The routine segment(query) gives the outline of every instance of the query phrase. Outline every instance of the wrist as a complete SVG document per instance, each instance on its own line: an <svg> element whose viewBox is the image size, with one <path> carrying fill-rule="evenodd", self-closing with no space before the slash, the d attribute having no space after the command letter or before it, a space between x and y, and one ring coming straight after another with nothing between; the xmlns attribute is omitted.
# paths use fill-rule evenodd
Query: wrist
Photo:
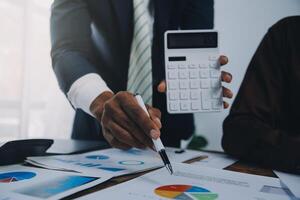
<svg viewBox="0 0 300 200"><path fill-rule="evenodd" d="M101 119L103 113L104 107L105 102L112 98L114 95L114 93L110 91L104 91L94 99L90 106L90 110L93 115L99 120Z"/></svg>

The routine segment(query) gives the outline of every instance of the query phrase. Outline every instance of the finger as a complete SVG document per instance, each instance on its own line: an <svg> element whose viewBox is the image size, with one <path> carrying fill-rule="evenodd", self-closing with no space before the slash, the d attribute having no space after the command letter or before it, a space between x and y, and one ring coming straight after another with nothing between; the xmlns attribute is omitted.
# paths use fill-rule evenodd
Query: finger
<svg viewBox="0 0 300 200"><path fill-rule="evenodd" d="M105 102L112 98L114 94L112 92L106 91L97 96L96 99L91 103L90 108L90 110L95 117L96 117L99 122L101 121L101 119L103 112L103 107Z"/></svg>
<svg viewBox="0 0 300 200"><path fill-rule="evenodd" d="M227 56L222 55L219 57L219 61L220 65L226 65L228 63L228 59Z"/></svg>
<svg viewBox="0 0 300 200"><path fill-rule="evenodd" d="M226 102L223 102L223 105L224 109L227 109L229 106L230 105Z"/></svg>
<svg viewBox="0 0 300 200"><path fill-rule="evenodd" d="M113 137L112 133L107 129L103 128L103 135L104 137L111 146L115 148L126 150L131 148L130 146L117 140L117 139Z"/></svg>
<svg viewBox="0 0 300 200"><path fill-rule="evenodd" d="M149 117L146 113L140 106L134 96L129 96L126 100L121 103L123 109L130 118L142 129L145 134L151 138L156 139L159 137L160 137L160 133L159 129L156 125Z"/></svg>
<svg viewBox="0 0 300 200"><path fill-rule="evenodd" d="M232 91L225 87L222 87L223 93L223 97L230 98L234 97L233 96L233 93L231 92Z"/></svg>
<svg viewBox="0 0 300 200"><path fill-rule="evenodd" d="M109 101L105 103L104 103L103 107L104 107L102 116L101 121L101 126L104 127L105 127L107 123L111 120L111 116L113 115L114 110L122 109L121 108L115 101Z"/></svg>
<svg viewBox="0 0 300 200"><path fill-rule="evenodd" d="M142 149L146 147L147 146L140 142L127 131L119 125L113 121L111 121L108 126L107 126L112 134L113 134L114 138L118 139L121 142L131 146L132 147L140 148Z"/></svg>
<svg viewBox="0 0 300 200"><path fill-rule="evenodd" d="M148 105L146 105L147 109L151 119L152 119L158 128L160 129L162 128L161 119L161 114L160 110L152 107Z"/></svg>
<svg viewBox="0 0 300 200"><path fill-rule="evenodd" d="M138 125L137 120L134 118L138 117L136 118L140 117L138 116L133 117L128 115L128 113L126 113L126 108L130 110L132 109L131 107L132 105L130 104L134 104L138 109L140 109L143 114L146 114L144 110L139 106L136 100L132 94L126 92L122 92L119 94L118 92L118 97L117 99L119 103L119 104L122 108L123 112L125 113L127 117L126 116L127 121L123 120L127 123L123 124L123 126L129 126L128 130L127 131L129 132L142 143L147 145L148 147L152 148L153 144L149 136L149 132L148 135L141 127L141 125ZM151 120L147 115L148 120L151 121Z"/></svg>
<svg viewBox="0 0 300 200"><path fill-rule="evenodd" d="M164 80L160 82L157 88L158 92L163 93L167 92L166 91L166 81Z"/></svg>
<svg viewBox="0 0 300 200"><path fill-rule="evenodd" d="M112 147L124 150L132 149L130 148L132 147L119 141L115 138L114 137L111 141L111 143L110 143Z"/></svg>
<svg viewBox="0 0 300 200"><path fill-rule="evenodd" d="M113 112L112 113L112 119L117 122L118 126L119 125L128 132L141 144L151 147L153 144L150 138L146 135L144 133L134 121L133 122L129 116L128 117L124 110L120 109ZM143 148L141 147L140 147L138 148Z"/></svg>
<svg viewBox="0 0 300 200"><path fill-rule="evenodd" d="M138 130L139 128L138 134L133 134L133 135L138 141L144 145L144 147L146 146L151 148L153 147L153 143L149 136L148 136L145 134L143 132L139 127Z"/></svg>
<svg viewBox="0 0 300 200"><path fill-rule="evenodd" d="M232 79L232 75L230 73L223 71L221 73L222 81L227 83L231 83Z"/></svg>

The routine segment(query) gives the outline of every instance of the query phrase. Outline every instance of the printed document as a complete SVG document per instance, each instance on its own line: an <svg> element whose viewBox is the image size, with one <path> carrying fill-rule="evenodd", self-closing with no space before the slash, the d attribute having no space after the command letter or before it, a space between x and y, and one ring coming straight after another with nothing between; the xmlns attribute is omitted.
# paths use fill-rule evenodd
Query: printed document
<svg viewBox="0 0 300 200"><path fill-rule="evenodd" d="M283 183L284 185L288 187L293 194L299 199L300 199L300 175L291 174L278 171L275 171L276 174Z"/></svg>
<svg viewBox="0 0 300 200"><path fill-rule="evenodd" d="M77 173L71 173L49 170L42 169L33 167L28 167L20 165L10 165L8 166L0 167L0 200L8 200L47 199L47 200L58 199L68 196L72 194L97 185L111 178L112 177L107 175L105 176L99 177L83 176Z"/></svg>
<svg viewBox="0 0 300 200"><path fill-rule="evenodd" d="M156 168L163 166L163 163L158 153L151 150L146 150L132 149L125 151L117 149L112 148L110 149L100 150L82 154L68 155L51 156L43 157L29 157L26 162L38 166L49 169L54 169L79 172L83 175L93 176L97 176L101 177L104 175L108 174L115 177L116 176L134 173ZM189 150L181 152L174 148L167 148L166 151L169 158L171 162L181 162L200 156L201 152Z"/></svg>
<svg viewBox="0 0 300 200"><path fill-rule="evenodd" d="M207 157L191 164L196 165L197 165L205 167L209 167L219 169L223 169L233 164L238 161L238 160L228 155L220 153L202 152L201 151L202 156Z"/></svg>
<svg viewBox="0 0 300 200"><path fill-rule="evenodd" d="M175 171L174 175L170 175L166 170L160 169L132 180L98 192L80 198L85 200L96 199L108 199L115 200L119 199L126 200L131 200L135 199L144 200L162 200L166 199L183 200L249 200L290 200L288 192L281 188L280 179L261 176L245 174L236 172L203 167L180 163L172 163Z"/></svg>

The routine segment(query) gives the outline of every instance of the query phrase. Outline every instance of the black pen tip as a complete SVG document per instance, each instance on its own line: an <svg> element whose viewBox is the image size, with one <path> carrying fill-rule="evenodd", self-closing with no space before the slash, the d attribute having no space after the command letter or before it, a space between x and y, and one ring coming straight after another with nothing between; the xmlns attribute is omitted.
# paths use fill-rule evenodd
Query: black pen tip
<svg viewBox="0 0 300 200"><path fill-rule="evenodd" d="M166 165L166 167L171 175L174 173L172 168L171 164L167 164L169 165Z"/></svg>

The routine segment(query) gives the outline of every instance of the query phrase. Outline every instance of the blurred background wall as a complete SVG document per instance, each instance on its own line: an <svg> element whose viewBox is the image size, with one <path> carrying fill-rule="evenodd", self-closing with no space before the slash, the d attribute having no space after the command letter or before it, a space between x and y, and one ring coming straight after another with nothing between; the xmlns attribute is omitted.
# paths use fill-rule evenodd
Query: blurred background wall
<svg viewBox="0 0 300 200"><path fill-rule="evenodd" d="M50 54L49 21L51 0L0 0L0 7L0 122L0 141L22 138L42 137L53 138L68 138L70 135L74 111L59 89L51 67ZM230 62L224 69L232 72L234 79L231 87L236 94L247 66L259 42L269 27L281 18L292 15L300 15L300 0L215 0L215 28L219 30L221 52L229 57ZM228 111L220 113L210 114L196 114L197 133L205 136L208 140L208 149L221 150L220 142L222 131L221 127L222 122Z"/></svg>
<svg viewBox="0 0 300 200"><path fill-rule="evenodd" d="M0 24L1 28L0 33L0 140L9 140L18 138L39 137L44 137L67 138L70 134L73 115L73 111L63 94L59 90L58 85L51 67L50 54L49 20L50 12L50 8L52 1L48 0L0 0Z"/></svg>

